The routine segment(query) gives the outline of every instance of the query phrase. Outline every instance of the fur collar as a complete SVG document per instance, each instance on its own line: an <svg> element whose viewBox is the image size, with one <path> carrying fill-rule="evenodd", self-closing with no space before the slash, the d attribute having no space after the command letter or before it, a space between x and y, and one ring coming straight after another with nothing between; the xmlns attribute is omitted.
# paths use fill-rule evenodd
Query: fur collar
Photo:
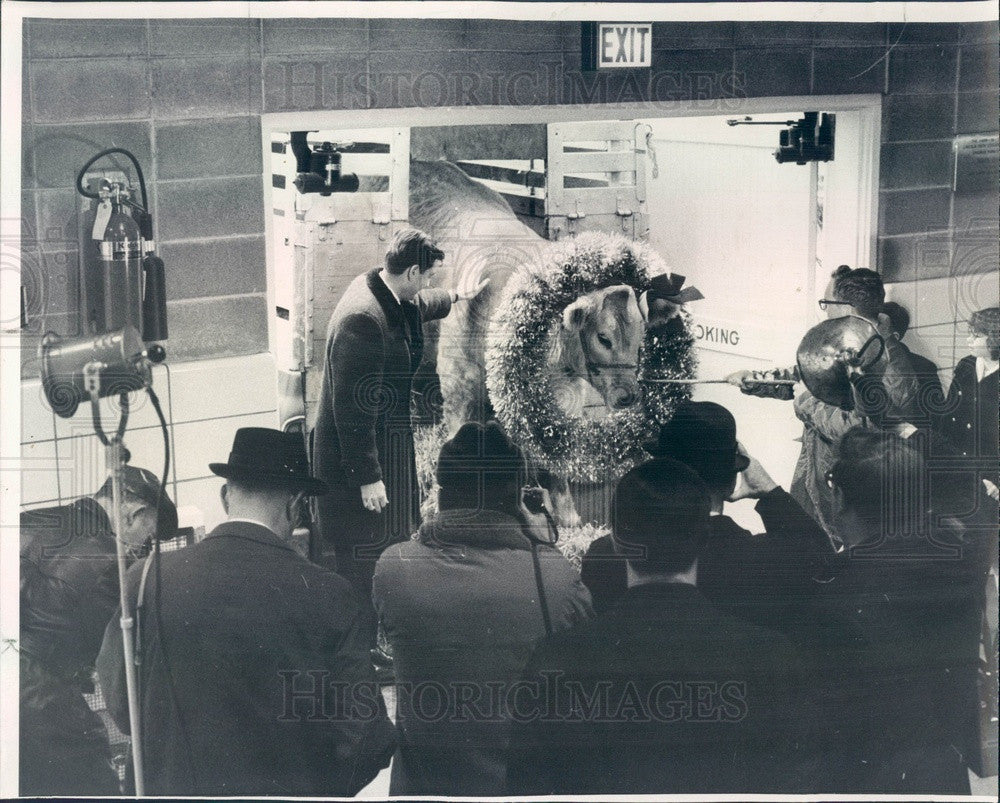
<svg viewBox="0 0 1000 803"><path fill-rule="evenodd" d="M402 329L404 333L408 333L408 328L405 321L403 305L410 302L398 302L392 293L379 275L379 269L373 269L366 274L366 283L384 313L388 325L392 328Z"/></svg>

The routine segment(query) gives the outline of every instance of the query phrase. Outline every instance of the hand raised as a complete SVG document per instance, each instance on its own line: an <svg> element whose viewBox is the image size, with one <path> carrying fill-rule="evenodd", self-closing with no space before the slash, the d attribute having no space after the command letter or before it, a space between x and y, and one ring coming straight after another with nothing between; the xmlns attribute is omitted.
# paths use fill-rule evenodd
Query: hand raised
<svg viewBox="0 0 1000 803"><path fill-rule="evenodd" d="M747 452L742 444L738 442L737 447L740 454L746 457L749 461L748 467L740 473L737 487L727 501L733 502L746 498L760 498L774 489L778 486L759 462Z"/></svg>
<svg viewBox="0 0 1000 803"><path fill-rule="evenodd" d="M476 297L483 291L490 282L490 278L483 278L476 286L472 288L467 287L455 289L456 301L466 301Z"/></svg>

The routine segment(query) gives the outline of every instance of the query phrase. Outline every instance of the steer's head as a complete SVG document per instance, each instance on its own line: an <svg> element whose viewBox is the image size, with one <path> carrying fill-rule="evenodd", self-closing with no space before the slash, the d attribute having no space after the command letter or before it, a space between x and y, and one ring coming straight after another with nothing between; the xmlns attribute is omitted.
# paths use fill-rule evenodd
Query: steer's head
<svg viewBox="0 0 1000 803"><path fill-rule="evenodd" d="M578 341L578 348L564 348L564 359L573 372L587 378L611 409L621 409L635 404L639 398L639 388L637 378L637 362L645 331L645 323L632 288L627 285L617 285L588 293L567 306L563 314L561 334L565 342Z"/></svg>

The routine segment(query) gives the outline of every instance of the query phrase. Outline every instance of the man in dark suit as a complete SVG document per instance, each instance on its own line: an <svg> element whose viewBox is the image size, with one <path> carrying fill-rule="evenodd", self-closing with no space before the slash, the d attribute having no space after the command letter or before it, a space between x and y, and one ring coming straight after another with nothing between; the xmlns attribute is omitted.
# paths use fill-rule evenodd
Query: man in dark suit
<svg viewBox="0 0 1000 803"><path fill-rule="evenodd" d="M408 539L419 522L419 487L417 481L411 419L411 386L422 356L422 323L447 316L454 302L473 297L483 285L470 292L428 289L445 256L422 231L410 228L397 232L387 251L385 266L355 277L336 306L328 326L325 365L313 443L315 472L330 486L330 493L319 502L318 514L321 542L317 562L335 569L352 583L370 617L370 630L374 638L374 615L370 604L372 578L377 557L388 545Z"/></svg>
<svg viewBox="0 0 1000 803"><path fill-rule="evenodd" d="M26 796L118 795L118 780L110 762L109 745L103 724L87 704L82 693L94 691L91 676L105 628L119 602L116 534L133 554L143 548L151 537L172 538L177 528L177 511L171 499L161 493L160 482L150 471L126 465L122 473L122 521L112 522L112 487L110 478L93 497L84 497L64 506L23 512L20 518L20 792Z"/></svg>
<svg viewBox="0 0 1000 803"><path fill-rule="evenodd" d="M708 534L699 557L699 590L710 600L730 613L778 630L801 610L803 600L816 590L814 578L824 572L824 561L835 553L827 534L737 441L736 421L730 412L714 402L685 402L661 431L657 445L648 447L657 455L676 459L695 471L705 483L712 503ZM582 577L593 597L595 610L604 610L626 591L625 561L615 553L611 536L604 536L593 543L582 561ZM724 503L746 498L758 499L755 509L764 521L765 533L754 535L724 514Z"/></svg>
<svg viewBox="0 0 1000 803"><path fill-rule="evenodd" d="M824 788L815 791L862 794L969 794L969 778L963 757L977 709L976 686L981 616L989 555L996 547L996 529L964 527L928 510L927 470L920 450L893 434L858 428L848 431L837 446L837 460L827 475L839 531L845 535L845 549L812 605L812 625L795 639L816 658L816 698L820 705Z"/></svg>
<svg viewBox="0 0 1000 803"><path fill-rule="evenodd" d="M137 609L140 701L146 794L173 796L353 796L389 763L394 746L393 734L372 668L363 618L346 581L298 555L290 540L302 498L326 492L325 483L309 475L308 461L300 437L275 430L248 428L237 431L228 462L209 464L214 473L228 479L221 492L228 519L198 544L159 556L160 566L149 568L151 558L129 571L126 596ZM126 731L129 723L121 633L115 616L107 630L97 666L111 716Z"/></svg>
<svg viewBox="0 0 1000 803"><path fill-rule="evenodd" d="M646 463L623 476L614 494L614 543L616 551L627 556L627 593L610 611L543 641L530 660L523 683L512 696L516 725L508 768L508 792L521 795L662 794L779 792L805 788L800 770L806 748L805 729L812 718L797 701L803 690L799 659L784 637L721 613L698 591L698 554L709 530L710 496L701 479L682 463L664 458Z"/></svg>
<svg viewBox="0 0 1000 803"><path fill-rule="evenodd" d="M915 414L910 422L919 427L929 427L940 412L945 401L945 397L940 378L940 372L937 365L929 358L911 351L903 340L909 328L910 316L906 308L895 302L886 302L883 306L883 313L888 316L892 333L902 353L910 363L918 384Z"/></svg>

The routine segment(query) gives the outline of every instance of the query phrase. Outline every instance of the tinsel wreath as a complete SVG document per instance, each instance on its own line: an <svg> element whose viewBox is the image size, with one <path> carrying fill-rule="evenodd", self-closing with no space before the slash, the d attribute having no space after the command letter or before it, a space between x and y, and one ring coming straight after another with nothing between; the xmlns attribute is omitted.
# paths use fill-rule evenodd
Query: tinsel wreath
<svg viewBox="0 0 1000 803"><path fill-rule="evenodd" d="M486 384L495 414L509 436L531 456L555 474L580 483L612 481L648 458L642 446L672 415L677 405L690 397L690 385L641 383L642 403L614 411L598 421L570 416L557 405L547 361L553 336L565 308L582 295L609 286L627 284L640 294L649 289L652 276L670 273L660 257L648 246L615 235L585 233L553 245L537 267L522 266L508 281L489 328L486 353ZM647 331L639 356L639 376L646 378L692 378L696 367L689 315L682 308L674 325Z"/></svg>

